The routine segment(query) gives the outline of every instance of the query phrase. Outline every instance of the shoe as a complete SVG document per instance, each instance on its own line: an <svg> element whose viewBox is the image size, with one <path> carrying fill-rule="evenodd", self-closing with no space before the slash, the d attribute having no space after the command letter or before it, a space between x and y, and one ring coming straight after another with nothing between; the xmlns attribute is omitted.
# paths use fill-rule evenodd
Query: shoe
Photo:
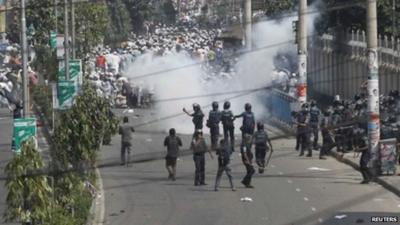
<svg viewBox="0 0 400 225"><path fill-rule="evenodd" d="M194 183L194 186L199 186L201 184L197 183Z"/></svg>
<svg viewBox="0 0 400 225"><path fill-rule="evenodd" d="M206 183L200 183L200 186L205 186L209 184Z"/></svg>
<svg viewBox="0 0 400 225"><path fill-rule="evenodd" d="M327 158L322 156L318 158L321 160L326 160Z"/></svg>
<svg viewBox="0 0 400 225"><path fill-rule="evenodd" d="M170 173L168 176L169 181L170 180L172 179L172 175Z"/></svg>
<svg viewBox="0 0 400 225"><path fill-rule="evenodd" d="M236 190L234 187L230 189L233 191L234 193Z"/></svg>
<svg viewBox="0 0 400 225"><path fill-rule="evenodd" d="M363 180L363 181L359 183L361 184L369 184L369 181L367 180Z"/></svg>
<svg viewBox="0 0 400 225"><path fill-rule="evenodd" d="M123 162L120 163L121 167L122 166L126 164Z"/></svg>
<svg viewBox="0 0 400 225"><path fill-rule="evenodd" d="M242 179L241 183L242 183L246 188L248 184L246 184Z"/></svg>
<svg viewBox="0 0 400 225"><path fill-rule="evenodd" d="M171 181L176 181L176 177L173 175L171 179L173 180Z"/></svg>
<svg viewBox="0 0 400 225"><path fill-rule="evenodd" d="M249 184L249 185L246 186L246 188L253 189L255 187L253 186Z"/></svg>
<svg viewBox="0 0 400 225"><path fill-rule="evenodd" d="M259 174L263 174L264 172L264 168L259 168L258 170Z"/></svg>
<svg viewBox="0 0 400 225"><path fill-rule="evenodd" d="M218 188L214 188L214 191L217 192L218 192Z"/></svg>
<svg viewBox="0 0 400 225"><path fill-rule="evenodd" d="M312 154L307 154L306 157L312 157Z"/></svg>
<svg viewBox="0 0 400 225"><path fill-rule="evenodd" d="M299 155L300 157L305 155L303 154L305 153L300 153Z"/></svg>

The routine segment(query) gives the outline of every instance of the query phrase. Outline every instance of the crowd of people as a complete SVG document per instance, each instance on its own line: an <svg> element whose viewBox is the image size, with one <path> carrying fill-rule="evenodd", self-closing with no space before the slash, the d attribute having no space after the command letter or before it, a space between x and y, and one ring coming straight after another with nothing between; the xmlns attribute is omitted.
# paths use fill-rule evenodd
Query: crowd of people
<svg viewBox="0 0 400 225"><path fill-rule="evenodd" d="M305 151L308 151L307 157L312 157L312 149L320 150L319 158L324 160L326 155L334 148L343 155L352 151L357 152L361 152L360 165L364 180L361 183L368 183L373 176L369 173L368 164L372 157L368 149L368 97L366 87L363 87L360 94L355 95L352 100L340 100L339 96L336 96L332 104L321 111L317 106L315 101L303 104L299 112L291 112L297 129L296 144L295 150L300 150L300 156L303 156ZM380 140L394 138L397 140L397 146L399 146L400 140L400 98L399 91L393 90L386 96L384 95L380 96ZM318 145L319 133L322 135L322 145Z"/></svg>
<svg viewBox="0 0 400 225"><path fill-rule="evenodd" d="M133 35L129 41L122 43L120 48L112 49L108 46L100 47L92 54L87 57L89 71L89 78L98 90L99 94L111 100L113 104L119 107L133 107L150 106L155 92L154 88L141 81L137 82L127 77L134 77L134 74L130 74L129 65L142 55L149 54L153 57L158 57L167 56L180 53L188 56L201 66L204 80L229 78L235 75L233 66L236 59L228 54L230 50L223 47L223 42L217 39L221 32L221 29L202 29L198 26L194 25L180 25L170 26L159 24L148 30L147 34L139 35Z"/></svg>

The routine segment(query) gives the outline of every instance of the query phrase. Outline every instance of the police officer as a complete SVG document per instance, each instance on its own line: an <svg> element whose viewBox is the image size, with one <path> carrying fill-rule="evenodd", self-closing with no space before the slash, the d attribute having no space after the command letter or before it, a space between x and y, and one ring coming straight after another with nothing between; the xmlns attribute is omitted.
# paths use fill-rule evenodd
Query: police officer
<svg viewBox="0 0 400 225"><path fill-rule="evenodd" d="M219 124L221 120L221 113L218 109L218 102L215 102L215 100L212 104L212 109L209 113L209 116L206 124L210 129L211 145L212 149L216 149L218 144L219 130Z"/></svg>
<svg viewBox="0 0 400 225"><path fill-rule="evenodd" d="M221 120L223 127L224 139L226 142L226 144L229 144L233 152L234 150L235 139L234 134L234 116L231 110L230 109L230 105L231 105L229 101L226 101L223 106L224 110L221 113Z"/></svg>
<svg viewBox="0 0 400 225"><path fill-rule="evenodd" d="M271 142L268 136L268 135L264 129L264 124L258 121L257 126L257 131L254 133L252 142L255 146L255 152L256 162L259 168L258 171L261 175L264 171L265 165L265 160L266 154L270 148L272 154L273 151Z"/></svg>
<svg viewBox="0 0 400 225"><path fill-rule="evenodd" d="M231 168L229 167L230 161L231 149L228 143L227 144L223 138L220 142L220 144L219 149L218 147L216 153L218 156L218 169L215 184L215 186L214 190L217 191L219 186L222 174L225 170L225 172L228 177L232 191L236 191L233 183L233 179L231 173Z"/></svg>
<svg viewBox="0 0 400 225"><path fill-rule="evenodd" d="M335 144L332 137L331 131L329 130L331 126L330 117L330 113L329 111L325 111L324 113L324 117L321 122L321 128L322 140L323 142L320 151L319 159L323 160L327 159L324 157L329 154L328 153L335 145Z"/></svg>
<svg viewBox="0 0 400 225"><path fill-rule="evenodd" d="M295 150L297 151L299 150L300 142L299 143L300 138L300 134L296 128L296 143ZM297 117L299 113L300 112L292 111L291 114L292 119L292 123L297 123Z"/></svg>
<svg viewBox="0 0 400 225"><path fill-rule="evenodd" d="M193 158L195 165L195 173L194 184L195 186L202 185L206 185L205 180L205 153L208 151L212 159L213 157L207 146L207 145L203 137L203 135L201 131L196 131L194 135L194 137L191 144L191 149L193 152Z"/></svg>
<svg viewBox="0 0 400 225"><path fill-rule="evenodd" d="M184 112L188 115L192 117L192 121L194 125L194 134L199 130L201 131L203 128L203 123L204 115L201 109L199 104L195 103L193 105L193 111L195 111L191 114L184 108L183 107L183 112Z"/></svg>
<svg viewBox="0 0 400 225"><path fill-rule="evenodd" d="M243 122L242 123L241 129L242 133L242 140L240 149L241 151L242 159L243 163L245 166L246 170L246 174L242 181L242 184L247 188L254 188L251 184L251 180L253 175L255 172L255 170L252 164L253 155L251 151L252 143L252 135L254 134L255 124L255 120L253 112L251 110L251 106L248 102L245 105L245 111L241 114L234 117L235 119L241 117Z"/></svg>
<svg viewBox="0 0 400 225"><path fill-rule="evenodd" d="M316 149L318 148L319 127L320 117L320 111L317 106L315 101L313 100L310 105L311 106L310 111L310 125L311 131L313 135L314 139L313 140L313 148Z"/></svg>
<svg viewBox="0 0 400 225"><path fill-rule="evenodd" d="M309 145L309 118L309 114L308 105L309 104L305 103L302 106L302 111L298 114L296 122L297 124L297 129L299 137L299 142L301 146L301 151L299 156L303 156L304 152L307 148L308 152L307 157L312 157L312 151L310 146Z"/></svg>
<svg viewBox="0 0 400 225"><path fill-rule="evenodd" d="M363 177L363 182L362 180L361 184L367 184L371 181L372 177L372 175L369 170L368 165L369 160L370 162L371 157L370 152L369 152L367 143L368 141L366 137L364 136L356 147L355 151L357 152L361 152L361 156L359 164L360 164L360 171Z"/></svg>

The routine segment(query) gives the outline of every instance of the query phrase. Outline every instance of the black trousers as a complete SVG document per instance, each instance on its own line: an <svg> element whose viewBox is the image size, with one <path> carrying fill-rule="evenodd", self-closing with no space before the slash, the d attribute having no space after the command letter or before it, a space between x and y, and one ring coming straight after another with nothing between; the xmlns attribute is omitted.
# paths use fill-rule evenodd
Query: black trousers
<svg viewBox="0 0 400 225"><path fill-rule="evenodd" d="M321 157L329 154L329 153L336 145L333 141L332 139L323 139L323 143L321 148L320 151L319 157Z"/></svg>
<svg viewBox="0 0 400 225"><path fill-rule="evenodd" d="M232 175L231 174L231 169L229 165L229 159L230 158L226 159L222 157L218 157L218 169L215 184L215 188L218 188L220 183L220 182L223 172L225 172L228 177L230 184L231 188L234 188Z"/></svg>
<svg viewBox="0 0 400 225"><path fill-rule="evenodd" d="M312 133L314 138L313 139L313 148L316 149L318 145L319 133L318 124L310 124L311 126Z"/></svg>
<svg viewBox="0 0 400 225"><path fill-rule="evenodd" d="M195 165L195 172L194 183L195 185L204 184L205 182L205 155L204 153L202 154L195 154L194 153L193 158Z"/></svg>
<svg viewBox="0 0 400 225"><path fill-rule="evenodd" d="M304 151L307 150L308 150L308 154L311 155L312 155L312 151L311 147L309 143L310 142L309 138L310 140L309 133L306 131L300 131L299 136L300 134L299 144L300 142L301 150L301 154L304 154Z"/></svg>
<svg viewBox="0 0 400 225"><path fill-rule="evenodd" d="M360 165L360 171L363 177L363 180L366 181L371 181L372 176L370 172L368 167L363 165Z"/></svg>
<svg viewBox="0 0 400 225"><path fill-rule="evenodd" d="M121 145L121 164L129 163L130 158L131 144L130 142L122 142ZM128 156L128 160L126 160L126 153Z"/></svg>
<svg viewBox="0 0 400 225"><path fill-rule="evenodd" d="M234 131L234 127L229 127L223 126L224 139L227 143L231 143L230 144L232 148L233 151L234 149L235 142ZM230 142L228 142L229 140Z"/></svg>
<svg viewBox="0 0 400 225"><path fill-rule="evenodd" d="M211 146L214 150L215 149L218 147L219 131L219 128L217 127L211 127L210 130Z"/></svg>
<svg viewBox="0 0 400 225"><path fill-rule="evenodd" d="M255 151L256 164L260 167L258 168L264 168L265 166L265 159L267 151L267 149L265 148L256 148Z"/></svg>
<svg viewBox="0 0 400 225"><path fill-rule="evenodd" d="M242 181L245 185L249 185L251 184L252 176L254 175L255 171L254 166L253 168L252 161L253 155L248 153L247 152L248 159L249 157L249 162L247 163L245 163L245 159L242 155L242 160L246 169L246 174Z"/></svg>

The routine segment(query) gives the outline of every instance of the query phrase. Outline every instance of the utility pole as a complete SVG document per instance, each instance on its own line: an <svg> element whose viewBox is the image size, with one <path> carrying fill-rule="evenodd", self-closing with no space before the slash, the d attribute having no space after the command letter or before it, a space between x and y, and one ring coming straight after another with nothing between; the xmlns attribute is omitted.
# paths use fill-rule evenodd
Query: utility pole
<svg viewBox="0 0 400 225"><path fill-rule="evenodd" d="M28 54L27 49L27 44L26 27L25 6L25 0L21 0L21 39L22 45L21 43L22 49L21 48L22 54L22 73L23 93L23 117L29 117L30 113L29 107L30 108L29 98L28 81L29 83L27 72L27 63L28 59L27 54Z"/></svg>
<svg viewBox="0 0 400 225"><path fill-rule="evenodd" d="M392 0L392 36L396 38L397 37L397 33L396 24L397 24L396 17L396 0Z"/></svg>
<svg viewBox="0 0 400 225"><path fill-rule="evenodd" d="M368 74L368 140L368 149L371 154L371 158L372 162L374 175L376 175L377 169L376 164L377 160L377 156L380 137L380 133L379 104L379 79L378 72L379 68L377 51L378 47L377 16L377 0L367 0L367 44Z"/></svg>
<svg viewBox="0 0 400 225"><path fill-rule="evenodd" d="M252 48L252 41L251 37L252 27L252 9L251 0L245 0L244 10L245 20L244 19L245 27L245 40L246 50L250 51Z"/></svg>
<svg viewBox="0 0 400 225"><path fill-rule="evenodd" d="M75 59L76 57L76 51L75 34L75 4L74 0L70 0L71 8L71 30L72 48L72 59Z"/></svg>
<svg viewBox="0 0 400 225"><path fill-rule="evenodd" d="M54 2L54 7L55 23L55 31L57 35L58 33L58 7L57 3L58 5L58 0L53 0Z"/></svg>
<svg viewBox="0 0 400 225"><path fill-rule="evenodd" d="M299 79L297 89L298 101L301 103L305 103L307 100L307 22L306 18L307 8L307 0L300 0L299 10L298 12L299 16L298 39L297 44L298 42L298 65Z"/></svg>
<svg viewBox="0 0 400 225"><path fill-rule="evenodd" d="M69 22L68 15L68 0L64 0L64 46L65 56L64 54L65 60L65 66L64 64L65 72L65 76L67 81L69 81L69 34L68 29L69 31L68 22Z"/></svg>

